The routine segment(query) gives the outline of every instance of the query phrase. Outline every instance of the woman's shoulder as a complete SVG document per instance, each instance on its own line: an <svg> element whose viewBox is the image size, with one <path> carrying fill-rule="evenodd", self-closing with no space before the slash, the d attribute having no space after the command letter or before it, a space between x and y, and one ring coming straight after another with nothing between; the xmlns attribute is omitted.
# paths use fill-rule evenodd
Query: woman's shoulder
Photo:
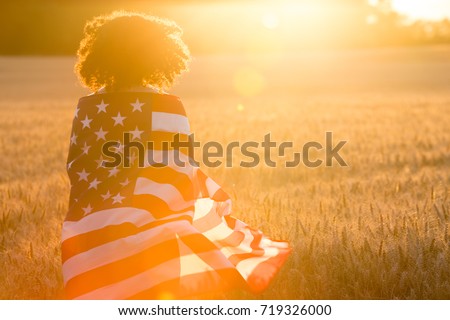
<svg viewBox="0 0 450 320"><path fill-rule="evenodd" d="M109 105L116 105L120 108L128 107L135 111L140 111L143 105L146 107L151 106L152 112L165 112L181 114L186 114L181 99L177 96L148 87L140 87L138 88L131 88L126 90L110 91L106 90L103 88L95 92L80 98L78 104L78 108L90 108L95 107L100 108L99 111L100 112Z"/></svg>
<svg viewBox="0 0 450 320"><path fill-rule="evenodd" d="M152 97L156 99L165 100L169 101L172 100L181 101L180 97L155 88L150 86L146 87L136 87L128 88L123 90L111 91L107 90L103 87L100 89L87 95L80 98L80 101L89 100L95 100L107 98L111 98L111 99L123 97L130 97L134 96L139 97L139 96L144 97Z"/></svg>

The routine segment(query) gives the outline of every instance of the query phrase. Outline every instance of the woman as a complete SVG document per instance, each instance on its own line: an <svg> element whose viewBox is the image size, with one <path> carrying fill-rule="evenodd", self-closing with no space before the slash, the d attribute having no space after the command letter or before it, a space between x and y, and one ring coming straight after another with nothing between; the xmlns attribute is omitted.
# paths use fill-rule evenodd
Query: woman
<svg viewBox="0 0 450 320"><path fill-rule="evenodd" d="M255 292L263 291L287 257L290 250L286 243L272 241L230 215L231 201L225 192L212 180L191 163L187 150L174 148L169 144L175 139L188 141L189 125L184 108L178 97L163 93L163 89L170 87L178 75L186 70L190 56L187 48L181 39L181 30L174 22L142 14L116 12L110 15L97 17L86 24L84 38L79 46L76 70L81 82L95 93L80 99L74 117L67 166L71 184L69 209L62 231L62 257L64 281L67 297L71 299L148 299L181 298L208 292L239 288L245 288Z"/></svg>

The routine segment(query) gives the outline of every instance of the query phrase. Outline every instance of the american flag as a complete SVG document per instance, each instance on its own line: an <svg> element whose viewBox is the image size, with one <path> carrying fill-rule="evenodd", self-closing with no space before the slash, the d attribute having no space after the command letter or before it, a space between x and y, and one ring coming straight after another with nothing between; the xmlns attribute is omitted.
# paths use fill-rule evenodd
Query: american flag
<svg viewBox="0 0 450 320"><path fill-rule="evenodd" d="M70 299L153 299L182 298L210 292L239 288L260 292L265 289L288 257L290 249L286 242L271 240L231 215L231 200L221 187L196 166L189 163L189 154L184 149L176 150L165 144L176 136L187 142L190 129L184 108L177 96L147 92L112 92L87 96L80 99L74 116L67 165L71 186L69 208L62 230L62 266L66 296ZM108 141L115 141L110 150L123 157L121 163L112 167L102 151L103 144ZM142 142L145 146L145 157L138 157L139 148L133 142ZM124 133L129 134L130 142L125 144ZM180 165L177 159L182 159L185 165ZM154 144L147 146L149 140Z"/></svg>

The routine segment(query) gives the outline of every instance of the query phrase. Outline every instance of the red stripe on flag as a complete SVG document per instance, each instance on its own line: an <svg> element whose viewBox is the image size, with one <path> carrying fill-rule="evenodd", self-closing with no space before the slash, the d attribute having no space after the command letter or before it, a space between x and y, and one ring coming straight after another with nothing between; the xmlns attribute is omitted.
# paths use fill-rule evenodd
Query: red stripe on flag
<svg viewBox="0 0 450 320"><path fill-rule="evenodd" d="M259 264L258 265L249 276L247 280L250 290L255 293L259 293L266 289L284 263L288 257L292 249L280 249L280 253L276 256L269 259Z"/></svg>

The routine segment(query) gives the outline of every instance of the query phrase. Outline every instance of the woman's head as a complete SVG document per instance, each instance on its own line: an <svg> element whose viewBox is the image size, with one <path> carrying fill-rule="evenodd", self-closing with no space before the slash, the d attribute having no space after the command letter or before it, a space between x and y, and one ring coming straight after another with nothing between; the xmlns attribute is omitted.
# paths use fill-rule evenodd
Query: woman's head
<svg viewBox="0 0 450 320"><path fill-rule="evenodd" d="M113 90L143 85L151 85L161 89L170 87L177 76L187 69L187 65L190 57L188 48L181 39L182 30L172 21L148 15L119 11L109 15L96 17L87 23L84 30L84 37L78 50L78 60L75 66L75 70L81 82L86 86L95 91L104 86Z"/></svg>

